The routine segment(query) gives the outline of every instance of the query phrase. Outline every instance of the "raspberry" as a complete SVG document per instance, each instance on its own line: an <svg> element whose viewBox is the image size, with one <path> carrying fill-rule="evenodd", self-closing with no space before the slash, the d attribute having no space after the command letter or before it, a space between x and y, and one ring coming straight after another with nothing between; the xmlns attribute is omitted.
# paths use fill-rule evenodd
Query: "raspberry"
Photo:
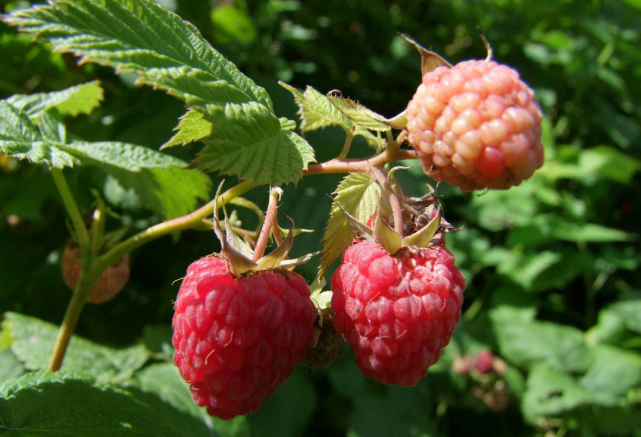
<svg viewBox="0 0 641 437"><path fill-rule="evenodd" d="M327 314L322 314L323 324L315 327L319 333L318 339L316 344L309 348L302 364L312 368L327 368L337 357L340 345L340 335L336 330L333 325L331 316Z"/></svg>
<svg viewBox="0 0 641 437"><path fill-rule="evenodd" d="M124 287L128 283L130 274L130 264L128 253L105 270L98 279L91 290L86 302L97 304L103 303L112 300ZM64 248L62 260L62 274L64 283L73 291L76 287L80 279L81 269L81 252L77 243L70 239Z"/></svg>
<svg viewBox="0 0 641 437"><path fill-rule="evenodd" d="M439 359L441 349L447 345L459 319L465 285L465 278L454 265L454 257L445 247L435 246L428 248L404 248L394 255L390 255L375 242L366 241L352 246L344 254L342 263L332 277L334 321L335 327L353 347L357 365L364 375L384 383L405 386L415 385L427 373L427 369Z"/></svg>
<svg viewBox="0 0 641 437"><path fill-rule="evenodd" d="M313 339L317 311L310 299L310 288L301 276L284 269L250 271L237 278L231 273L227 259L213 255L198 260L190 265L179 291L175 304L173 344L176 349L174 360L184 380L191 384L191 395L198 406L206 406L209 414L223 419L227 419L257 411L266 397L271 395L290 375L298 363L302 361Z"/></svg>
<svg viewBox="0 0 641 437"><path fill-rule="evenodd" d="M473 60L460 63L451 68L441 66L425 74L407 110L407 126L410 144L416 149L426 174L438 181L444 181L466 190L489 188L506 189L519 184L532 175L534 171L542 166L544 158L543 148L540 140L542 115L533 93L513 69L492 61L477 61Z"/></svg>

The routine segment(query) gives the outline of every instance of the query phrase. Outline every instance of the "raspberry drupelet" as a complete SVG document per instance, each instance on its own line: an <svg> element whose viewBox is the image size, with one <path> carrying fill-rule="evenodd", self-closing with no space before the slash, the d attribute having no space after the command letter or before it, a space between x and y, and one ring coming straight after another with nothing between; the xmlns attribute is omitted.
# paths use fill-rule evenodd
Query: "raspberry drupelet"
<svg viewBox="0 0 641 437"><path fill-rule="evenodd" d="M174 360L182 376L191 386L191 394L197 405L206 406L209 414L222 419L227 419L257 411L268 396L291 375L296 365L303 360L314 336L314 324L317 312L310 298L310 289L302 277L285 269L261 270L250 272L237 278L230 272L227 259L217 256L209 256L199 259L190 265L179 291L175 304L173 344L176 349Z"/></svg>
<svg viewBox="0 0 641 437"><path fill-rule="evenodd" d="M445 247L438 245L427 248L405 247L392 256L376 242L366 241L352 245L345 253L341 265L332 277L334 323L336 328L352 346L358 367L365 376L387 384L397 384L403 386L412 386L425 376L429 367L439 359L441 351L449 342L451 335L459 321L465 283L463 275L454 265L454 257Z"/></svg>
<svg viewBox="0 0 641 437"><path fill-rule="evenodd" d="M541 112L531 89L522 81L515 70L492 61L471 60L459 63L453 67L442 66L424 74L422 82L408 106L407 115L408 140L416 150L426 174L438 181L444 181L468 191L487 188L496 189L507 189L527 179L543 164L544 154L541 142Z"/></svg>

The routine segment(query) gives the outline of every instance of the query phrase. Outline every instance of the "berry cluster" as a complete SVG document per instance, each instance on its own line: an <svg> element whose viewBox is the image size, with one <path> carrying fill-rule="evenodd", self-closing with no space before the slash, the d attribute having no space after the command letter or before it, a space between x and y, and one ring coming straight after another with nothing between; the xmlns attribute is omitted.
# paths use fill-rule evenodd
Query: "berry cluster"
<svg viewBox="0 0 641 437"><path fill-rule="evenodd" d="M226 223L227 236L223 236L215 209L214 227L222 245L222 253L203 258L190 265L177 297L173 325L174 359L198 406L205 406L210 415L225 419L256 411L299 364L318 369L328 367L338 354L341 335L351 347L362 375L390 385L415 386L439 358L460 320L466 281L445 244L445 233L457 230L442 218L437 196L430 194L420 198L405 198L390 172L371 167L366 171L381 189L380 205L364 224L336 202L356 237L340 243L347 248L331 280L331 292L321 290L325 280L319 276L319 288L312 294L305 280L289 270L305 260L287 260L293 237L293 226L284 242L274 218L277 210L274 190L251 260L251 246L241 242ZM452 67L439 57L440 66L426 72L405 116L386 121L392 126L406 129L409 142L415 149L427 176L470 190L486 188L507 189L530 177L543 164L543 150L540 140L542 115L532 93L514 70L489 60L464 62ZM473 367L483 376L501 363L487 354L479 356L474 363L459 361L463 374ZM504 408L499 388L479 395L491 408ZM263 258L264 247L272 231L280 246Z"/></svg>

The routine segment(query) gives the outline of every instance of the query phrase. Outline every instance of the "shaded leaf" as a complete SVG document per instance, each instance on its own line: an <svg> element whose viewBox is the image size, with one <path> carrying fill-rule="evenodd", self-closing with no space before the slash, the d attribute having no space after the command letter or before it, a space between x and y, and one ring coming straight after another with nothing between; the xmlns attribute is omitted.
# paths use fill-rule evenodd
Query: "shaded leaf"
<svg viewBox="0 0 641 437"><path fill-rule="evenodd" d="M70 343L62 366L62 370L82 373L93 376L100 382L123 382L128 380L136 369L140 368L149 359L149 353L142 345L134 346L124 349L115 349L97 344L77 336L73 336ZM58 334L58 327L38 319L11 312L6 314L2 326L14 339L11 345L11 349L18 359L23 362L26 368L31 370L48 369L49 362Z"/></svg>
<svg viewBox="0 0 641 437"><path fill-rule="evenodd" d="M13 435L82 437L91 436L161 436L175 437L181 435L173 431L163 416L149 406L135 399L127 392L109 385L99 384L91 377L61 372L40 371L27 374L20 378L7 381L0 385L0 429Z"/></svg>
<svg viewBox="0 0 641 437"><path fill-rule="evenodd" d="M548 322L530 321L510 317L509 313L501 313L493 311L490 315L492 321L497 342L502 356L519 367L528 369L540 365L544 365L552 369L570 372L583 371L588 367L591 357L590 352L584 342L582 331L575 328Z"/></svg>

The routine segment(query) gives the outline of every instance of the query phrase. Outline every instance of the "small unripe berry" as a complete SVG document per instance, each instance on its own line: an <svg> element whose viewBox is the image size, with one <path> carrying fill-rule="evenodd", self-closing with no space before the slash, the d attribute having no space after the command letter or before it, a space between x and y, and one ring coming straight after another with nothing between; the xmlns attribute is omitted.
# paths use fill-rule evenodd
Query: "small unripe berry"
<svg viewBox="0 0 641 437"><path fill-rule="evenodd" d="M127 254L106 269L100 276L92 288L86 302L96 304L100 304L112 300L125 286L128 283L130 275L130 265L129 254ZM69 240L64 249L62 259L62 274L64 283L73 291L77 286L80 279L81 269L81 250L77 243L73 240Z"/></svg>

